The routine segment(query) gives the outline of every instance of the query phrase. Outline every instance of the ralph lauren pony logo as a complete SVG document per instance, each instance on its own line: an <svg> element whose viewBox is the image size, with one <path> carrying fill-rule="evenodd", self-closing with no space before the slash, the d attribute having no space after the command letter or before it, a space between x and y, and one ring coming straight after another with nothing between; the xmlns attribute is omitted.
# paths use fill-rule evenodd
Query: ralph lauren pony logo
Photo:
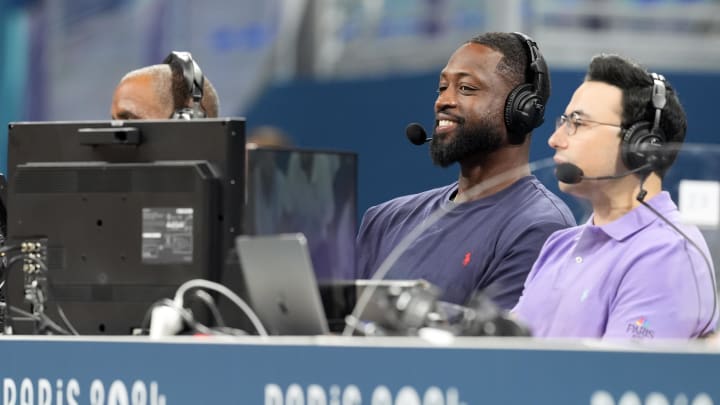
<svg viewBox="0 0 720 405"><path fill-rule="evenodd" d="M470 252L466 252L464 258L462 262L463 267L467 267L471 260L471 254Z"/></svg>

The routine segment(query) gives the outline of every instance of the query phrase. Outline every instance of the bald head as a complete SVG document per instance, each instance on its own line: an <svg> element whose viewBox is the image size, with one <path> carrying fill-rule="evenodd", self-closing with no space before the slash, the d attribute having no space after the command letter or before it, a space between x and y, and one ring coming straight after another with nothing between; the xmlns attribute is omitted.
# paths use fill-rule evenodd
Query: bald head
<svg viewBox="0 0 720 405"><path fill-rule="evenodd" d="M181 77L174 77L170 66L166 64L159 64L141 68L133 71L124 76L114 91L111 108L111 119L125 120L134 119L165 119L170 118L176 109L192 106L192 100ZM203 87L204 93L200 104L202 108L210 118L218 116L219 104L215 89L206 76Z"/></svg>
<svg viewBox="0 0 720 405"><path fill-rule="evenodd" d="M113 119L127 120L132 119L167 119L173 114L172 83L172 74L169 65L153 65L133 71L124 76L114 91L111 109L111 115Z"/></svg>

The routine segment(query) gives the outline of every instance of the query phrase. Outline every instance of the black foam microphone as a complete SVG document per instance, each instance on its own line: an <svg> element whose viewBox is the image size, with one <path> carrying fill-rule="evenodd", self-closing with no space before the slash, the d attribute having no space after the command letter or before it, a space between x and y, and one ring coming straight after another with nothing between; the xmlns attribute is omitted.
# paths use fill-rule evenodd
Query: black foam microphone
<svg viewBox="0 0 720 405"><path fill-rule="evenodd" d="M576 184L582 181L583 177L583 171L577 166L573 164L569 163L561 163L556 166L555 173L556 178L560 181L569 184Z"/></svg>
<svg viewBox="0 0 720 405"><path fill-rule="evenodd" d="M420 124L416 123L410 123L406 128L406 135L410 142L416 145L422 145L427 142L433 139L427 136L427 134L425 130Z"/></svg>
<svg viewBox="0 0 720 405"><path fill-rule="evenodd" d="M556 166L555 174L557 179L562 182L569 184L577 184L584 180L604 180L617 179L652 168L651 164L647 164L635 169L631 170L615 175L593 177L589 176L585 176L583 170L579 167L571 163L561 163Z"/></svg>

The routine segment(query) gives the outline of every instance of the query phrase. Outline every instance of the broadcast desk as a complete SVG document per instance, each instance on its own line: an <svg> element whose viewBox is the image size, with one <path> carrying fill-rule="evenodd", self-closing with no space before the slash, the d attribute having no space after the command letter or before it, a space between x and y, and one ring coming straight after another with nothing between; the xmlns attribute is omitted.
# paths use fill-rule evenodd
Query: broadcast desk
<svg viewBox="0 0 720 405"><path fill-rule="evenodd" d="M720 402L720 350L705 342L643 345L582 341L566 342L519 339L461 338L442 346L414 338L274 337L214 338L181 337L155 341L144 338L110 338L14 337L0 337L0 352L3 404L260 404L356 405L361 404L431 405L488 404L647 404L706 405Z"/></svg>

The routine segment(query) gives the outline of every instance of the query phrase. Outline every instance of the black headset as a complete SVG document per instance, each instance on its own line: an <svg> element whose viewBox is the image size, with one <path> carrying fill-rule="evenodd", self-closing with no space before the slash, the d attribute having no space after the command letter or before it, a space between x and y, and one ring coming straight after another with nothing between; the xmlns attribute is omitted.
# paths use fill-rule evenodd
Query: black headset
<svg viewBox="0 0 720 405"><path fill-rule="evenodd" d="M180 73L186 85L193 102L192 107L182 107L174 111L171 118L176 119L186 119L203 118L207 115L201 106L201 101L203 96L204 80L204 76L198 64L194 61L190 52L172 51L165 59L163 63L170 65L173 75Z"/></svg>
<svg viewBox="0 0 720 405"><path fill-rule="evenodd" d="M628 169L633 170L648 165L648 172L666 167L667 158L664 146L668 140L660 127L662 111L666 104L666 88L664 76L654 73L650 73L653 83L651 98L652 104L655 110L654 119L652 123L648 121L641 121L634 124L625 131L622 140L621 154L622 160Z"/></svg>
<svg viewBox="0 0 720 405"><path fill-rule="evenodd" d="M506 101L504 115L505 123L508 133L508 140L511 145L521 145L525 140L525 136L544 122L545 105L550 96L551 91L550 78L548 68L536 42L528 36L519 32L513 32L523 44L527 51L528 61L526 76L531 78L530 82L523 83L514 88L509 94Z"/></svg>

